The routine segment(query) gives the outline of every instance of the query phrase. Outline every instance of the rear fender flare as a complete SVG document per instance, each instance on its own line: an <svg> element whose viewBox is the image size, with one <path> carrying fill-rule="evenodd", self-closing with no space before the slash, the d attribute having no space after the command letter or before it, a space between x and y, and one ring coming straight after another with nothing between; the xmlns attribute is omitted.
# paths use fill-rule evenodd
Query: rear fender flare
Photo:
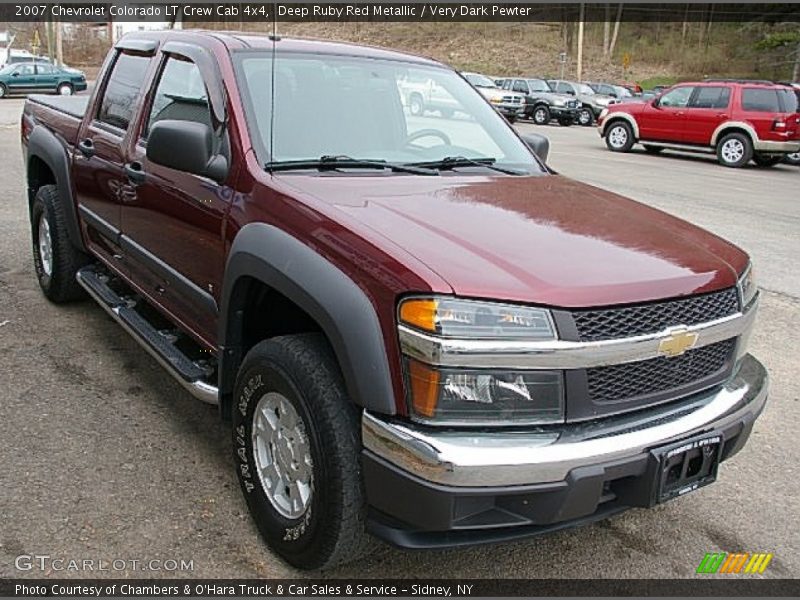
<svg viewBox="0 0 800 600"><path fill-rule="evenodd" d="M53 173L66 217L66 227L71 244L85 253L86 250L80 230L75 201L73 196L70 175L70 164L68 154L64 144L50 131L43 126L37 124L32 131L28 139L26 161L26 178L28 177L31 160L34 156L44 162ZM30 189L30 181L28 187L29 202L32 201L35 190Z"/></svg>
<svg viewBox="0 0 800 600"><path fill-rule="evenodd" d="M242 228L235 237L227 262L222 293L219 327L219 385L222 415L227 416L237 372L242 358L242 328L241 317L246 300L237 284L250 278L257 280L291 300L315 320L330 342L339 363L350 398L359 406L388 415L396 413L394 393L383 334L373 304L359 286L333 264L306 245L277 227L262 223L251 223Z"/></svg>
<svg viewBox="0 0 800 600"><path fill-rule="evenodd" d="M711 142L711 146L715 147L719 141L719 139L725 135L727 131L731 129L740 129L746 132L750 136L751 140L754 144L760 140L754 128L749 124L745 122L735 121L727 121L716 128L712 135Z"/></svg>

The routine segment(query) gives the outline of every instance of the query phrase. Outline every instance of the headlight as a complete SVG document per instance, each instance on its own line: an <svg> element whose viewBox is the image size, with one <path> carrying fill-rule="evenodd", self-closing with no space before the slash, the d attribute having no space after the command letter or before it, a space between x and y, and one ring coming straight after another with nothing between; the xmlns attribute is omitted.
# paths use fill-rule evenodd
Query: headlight
<svg viewBox="0 0 800 600"><path fill-rule="evenodd" d="M758 287L755 281L754 269L751 262L740 277L738 284L740 291L742 302L742 308L746 309L754 299L758 291Z"/></svg>
<svg viewBox="0 0 800 600"><path fill-rule="evenodd" d="M445 337L480 339L555 339L555 330L550 312L544 309L517 305L450 298L411 298L400 303L399 316L401 322L424 331Z"/></svg>
<svg viewBox="0 0 800 600"><path fill-rule="evenodd" d="M564 413L562 375L559 371L505 370L483 370L437 369L407 357L405 364L408 398L412 416L415 420L440 425L476 425L543 424L562 422Z"/></svg>
<svg viewBox="0 0 800 600"><path fill-rule="evenodd" d="M502 102L502 98L498 97L494 97L489 100L491 104L499 104Z"/></svg>
<svg viewBox="0 0 800 600"><path fill-rule="evenodd" d="M564 422L564 392L562 371L521 369L440 367L427 364L409 356L412 350L405 346L403 363L409 412L414 420L439 425L478 425L541 424ZM557 336L550 312L545 309L509 304L441 297L437 298L413 298L403 301L399 308L399 320L402 325L435 337L468 340L553 340Z"/></svg>

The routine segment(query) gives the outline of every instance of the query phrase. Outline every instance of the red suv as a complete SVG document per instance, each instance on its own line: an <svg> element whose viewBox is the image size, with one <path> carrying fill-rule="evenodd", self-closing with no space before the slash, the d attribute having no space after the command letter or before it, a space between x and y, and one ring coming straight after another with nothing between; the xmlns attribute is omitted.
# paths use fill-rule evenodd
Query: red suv
<svg viewBox="0 0 800 600"><path fill-rule="evenodd" d="M637 141L649 152L656 153L668 148L685 151L716 152L718 160L723 166L740 167L752 160L759 166L766 167L778 164L786 155L800 150L800 114L798 110L798 97L791 87L768 82L720 81L678 84L652 100L641 103L624 103L611 106L598 117L599 132L612 152L628 152Z"/></svg>

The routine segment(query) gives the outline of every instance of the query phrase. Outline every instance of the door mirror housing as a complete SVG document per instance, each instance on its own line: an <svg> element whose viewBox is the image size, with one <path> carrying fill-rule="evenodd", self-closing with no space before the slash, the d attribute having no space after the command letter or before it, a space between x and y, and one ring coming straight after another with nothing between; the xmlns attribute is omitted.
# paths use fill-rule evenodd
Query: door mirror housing
<svg viewBox="0 0 800 600"><path fill-rule="evenodd" d="M150 130L147 143L146 157L149 161L170 168L208 178L220 183L226 178L229 169L228 160L224 155L214 153L213 144L214 138L212 130L208 125L191 121L173 120L163 120L155 123Z"/></svg>
<svg viewBox="0 0 800 600"><path fill-rule="evenodd" d="M546 164L549 153L550 143L548 137L535 133L531 133L529 134L521 135L522 139L532 152L544 163Z"/></svg>

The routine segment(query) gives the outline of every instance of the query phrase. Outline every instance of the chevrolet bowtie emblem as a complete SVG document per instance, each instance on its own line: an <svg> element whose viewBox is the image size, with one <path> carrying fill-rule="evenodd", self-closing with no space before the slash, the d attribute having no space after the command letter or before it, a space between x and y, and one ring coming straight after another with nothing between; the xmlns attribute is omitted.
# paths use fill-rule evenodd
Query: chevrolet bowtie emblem
<svg viewBox="0 0 800 600"><path fill-rule="evenodd" d="M699 337L697 333L685 331L675 331L670 337L661 340L658 350L661 355L668 357L674 357L679 356L695 346Z"/></svg>

